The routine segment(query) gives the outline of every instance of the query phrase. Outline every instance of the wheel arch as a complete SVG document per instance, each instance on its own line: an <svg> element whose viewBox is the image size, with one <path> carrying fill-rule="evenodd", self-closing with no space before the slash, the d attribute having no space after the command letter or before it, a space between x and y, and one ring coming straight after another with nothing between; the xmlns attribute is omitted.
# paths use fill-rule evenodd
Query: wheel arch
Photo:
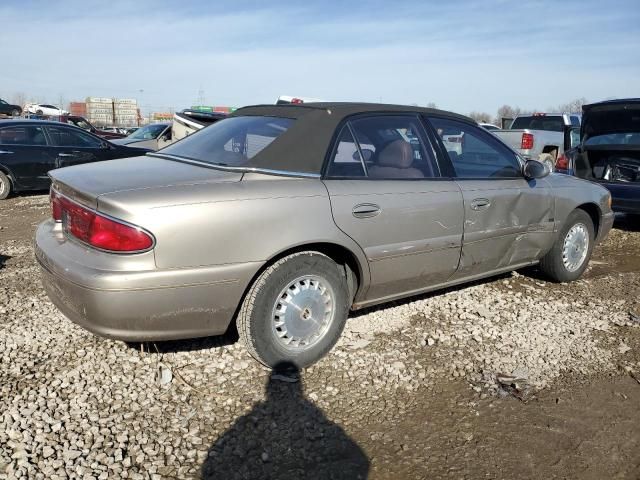
<svg viewBox="0 0 640 480"><path fill-rule="evenodd" d="M600 218L602 213L599 206L597 204L590 202L589 202L578 205L575 210L582 210L586 212L592 220L594 228L594 233L596 239L599 233L600 225Z"/></svg>
<svg viewBox="0 0 640 480"><path fill-rule="evenodd" d="M350 294L353 301L369 284L370 276L368 265L363 255L360 257L351 249L344 245L335 242L327 241L318 241L299 244L294 246L290 246L278 252L268 259L263 266L256 274L251 283L261 274L264 269L286 256L296 253L308 251L314 251L326 255L340 265L342 265L346 268L345 273L349 282Z"/></svg>
<svg viewBox="0 0 640 480"><path fill-rule="evenodd" d="M550 154L555 158L559 152L560 151L559 146L553 145L545 145L542 151L542 154ZM554 157L553 152L557 153Z"/></svg>
<svg viewBox="0 0 640 480"><path fill-rule="evenodd" d="M4 165L0 163L0 172L4 173L9 179L10 180L12 189L15 190L16 188L16 182L11 170Z"/></svg>

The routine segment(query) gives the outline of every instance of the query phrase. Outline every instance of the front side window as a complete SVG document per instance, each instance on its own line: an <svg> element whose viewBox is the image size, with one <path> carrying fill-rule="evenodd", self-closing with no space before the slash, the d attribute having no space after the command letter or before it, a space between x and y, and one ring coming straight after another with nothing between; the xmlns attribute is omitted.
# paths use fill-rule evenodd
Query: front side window
<svg viewBox="0 0 640 480"><path fill-rule="evenodd" d="M17 126L13 127L9 127L0 129L0 145L16 145L39 146L46 145L46 139L42 127L30 126Z"/></svg>
<svg viewBox="0 0 640 480"><path fill-rule="evenodd" d="M429 119L441 140L453 165L457 177L464 178L510 178L521 177L521 168L516 155L503 145L489 133L476 126L454 120L438 118Z"/></svg>
<svg viewBox="0 0 640 480"><path fill-rule="evenodd" d="M401 115L381 115L351 120L342 130L328 170L328 177L365 177L375 179L415 179L439 177L439 171L432 148L423 135L418 117Z"/></svg>
<svg viewBox="0 0 640 480"><path fill-rule="evenodd" d="M215 165L235 167L246 167L250 166L268 169L274 166L267 164L258 164L250 161L279 137L288 130L295 120L287 118L266 116L239 116L224 119L209 126L163 149L162 153Z"/></svg>
<svg viewBox="0 0 640 480"><path fill-rule="evenodd" d="M98 139L80 130L77 130L73 128L55 127L49 127L49 133L53 141L54 145L58 146L69 147L92 148L99 148L102 142Z"/></svg>

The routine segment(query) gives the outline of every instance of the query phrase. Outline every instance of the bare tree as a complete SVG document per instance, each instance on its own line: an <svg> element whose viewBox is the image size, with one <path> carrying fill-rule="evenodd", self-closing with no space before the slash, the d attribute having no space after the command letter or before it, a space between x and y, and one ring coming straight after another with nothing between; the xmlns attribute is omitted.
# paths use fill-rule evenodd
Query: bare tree
<svg viewBox="0 0 640 480"><path fill-rule="evenodd" d="M477 112L473 111L467 115L474 120L479 123L491 123L492 119L491 115L485 112Z"/></svg>
<svg viewBox="0 0 640 480"><path fill-rule="evenodd" d="M561 113L581 113L584 105L588 103L586 98L582 97L581 98L577 98L565 104L560 105L552 110Z"/></svg>
<svg viewBox="0 0 640 480"><path fill-rule="evenodd" d="M24 92L17 92L13 94L11 98L11 102L16 105L18 105L22 107L24 106L26 102L26 98L27 98Z"/></svg>
<svg viewBox="0 0 640 480"><path fill-rule="evenodd" d="M426 104L426 108L433 108L433 109L437 108L436 103L434 102L429 102Z"/></svg>

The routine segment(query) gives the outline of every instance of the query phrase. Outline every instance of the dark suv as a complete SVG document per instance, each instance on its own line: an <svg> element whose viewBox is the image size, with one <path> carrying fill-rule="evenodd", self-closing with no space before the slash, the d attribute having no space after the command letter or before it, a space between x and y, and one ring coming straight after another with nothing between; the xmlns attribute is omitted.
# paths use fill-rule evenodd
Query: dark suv
<svg viewBox="0 0 640 480"><path fill-rule="evenodd" d="M22 109L20 106L11 104L0 98L0 115L5 114L3 115L17 116L21 115Z"/></svg>

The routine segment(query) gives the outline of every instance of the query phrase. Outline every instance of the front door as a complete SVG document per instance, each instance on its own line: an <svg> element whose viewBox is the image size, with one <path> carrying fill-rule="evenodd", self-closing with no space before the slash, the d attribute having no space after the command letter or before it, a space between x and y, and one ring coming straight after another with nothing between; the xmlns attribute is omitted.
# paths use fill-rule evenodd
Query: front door
<svg viewBox="0 0 640 480"><path fill-rule="evenodd" d="M325 183L330 196L333 214L337 226L357 242L366 254L370 266L371 284L364 300L382 299L409 292L416 292L444 282L454 274L458 266L461 251L463 208L462 193L454 180L441 178L436 156L416 115L380 115L362 117L349 121L342 129L328 168Z"/></svg>
<svg viewBox="0 0 640 480"><path fill-rule="evenodd" d="M518 157L490 133L474 125L460 121L435 117L428 119L439 136L454 135L461 139L456 149L448 148L447 142L442 142L441 147L450 159L464 199L464 235L461 261L456 278L480 275L533 262L549 249L553 242L554 216L554 204L551 190L546 179L528 180L523 177Z"/></svg>

